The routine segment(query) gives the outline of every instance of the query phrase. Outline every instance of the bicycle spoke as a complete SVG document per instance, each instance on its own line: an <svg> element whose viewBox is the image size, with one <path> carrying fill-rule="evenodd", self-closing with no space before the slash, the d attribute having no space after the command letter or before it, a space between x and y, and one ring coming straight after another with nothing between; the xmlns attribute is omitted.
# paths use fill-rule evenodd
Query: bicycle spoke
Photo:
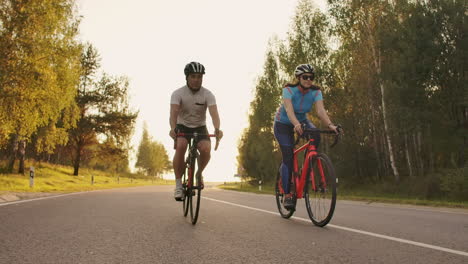
<svg viewBox="0 0 468 264"><path fill-rule="evenodd" d="M330 159L324 154L318 154L316 158L310 163L310 170L308 174L308 181L305 189L306 205L309 216L313 223L318 226L325 226L332 218L336 202L336 183L334 171Z"/></svg>
<svg viewBox="0 0 468 264"><path fill-rule="evenodd" d="M200 207L201 193L201 180L200 175L195 175L196 171L196 166L198 165L197 160L197 156L193 159L192 163L193 186L191 193L190 206L190 212L192 224L195 225L198 219L199 211Z"/></svg>
<svg viewBox="0 0 468 264"><path fill-rule="evenodd" d="M183 207L183 211L184 217L186 217L188 213L189 205L191 196L190 198L188 195L188 183L186 175L188 174L188 170L187 170L183 177L183 186L184 194Z"/></svg>

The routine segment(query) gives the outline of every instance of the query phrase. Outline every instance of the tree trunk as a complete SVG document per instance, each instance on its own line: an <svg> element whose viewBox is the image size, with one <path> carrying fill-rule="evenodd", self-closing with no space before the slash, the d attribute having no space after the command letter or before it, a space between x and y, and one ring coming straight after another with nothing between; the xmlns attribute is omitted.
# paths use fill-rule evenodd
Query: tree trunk
<svg viewBox="0 0 468 264"><path fill-rule="evenodd" d="M385 104L384 87L382 83L380 85L382 104L382 110L384 126L384 134L385 134L388 147L390 162L395 179L396 183L399 183L400 179L393 153L393 149L390 137L388 130L388 126L387 121Z"/></svg>
<svg viewBox="0 0 468 264"><path fill-rule="evenodd" d="M79 175L79 171L81 156L81 151L79 146L76 151L76 156L73 164L74 168L74 172L73 174L74 176L78 176Z"/></svg>
<svg viewBox="0 0 468 264"><path fill-rule="evenodd" d="M374 143L374 150L377 163L377 178L380 182L382 179L381 174L382 176L383 170L382 165L380 152L378 148L379 144L380 145L377 138L377 129L375 117L375 113L373 109L371 109L372 124L372 128L373 132L372 134Z"/></svg>
<svg viewBox="0 0 468 264"><path fill-rule="evenodd" d="M73 175L76 176L78 176L79 172L80 162L81 162L81 158L83 147L82 139L80 138L79 137L76 141L76 149L75 147L76 153L73 163L74 171Z"/></svg>
<svg viewBox="0 0 468 264"><path fill-rule="evenodd" d="M404 137L405 151L407 160L409 175L410 179L411 178L413 177L412 168L412 164L410 155L408 142L407 138L407 134L405 131Z"/></svg>
<svg viewBox="0 0 468 264"><path fill-rule="evenodd" d="M427 142L429 143L426 143L428 147L429 157L429 171L430 173L434 173L435 169L435 160L434 156L433 143L431 142ZM427 126L427 131L428 138L432 138L432 134L430 128L430 126Z"/></svg>
<svg viewBox="0 0 468 264"><path fill-rule="evenodd" d="M468 137L466 136L464 136L463 139L463 145L462 143L459 149L458 162L458 166L459 168L463 168L465 165L466 158L465 157L465 151L468 147Z"/></svg>
<svg viewBox="0 0 468 264"><path fill-rule="evenodd" d="M18 149L18 135L16 134L12 135L12 136L10 148L10 157L7 170L9 174L10 173L13 173L14 165L14 164L16 160Z"/></svg>
<svg viewBox="0 0 468 264"><path fill-rule="evenodd" d="M378 50L378 41L374 35L376 32L375 28L378 28L379 23L373 23L371 14L366 24L368 32L369 40L369 46L372 52L373 57L373 61L376 71L380 88L381 101L383 122L384 124L384 132L386 139L391 168L392 168L393 174L397 183L400 181L399 174L396 165L393 153L393 149L389 133L387 121L385 101L385 91L383 83L381 79L381 57L380 50Z"/></svg>
<svg viewBox="0 0 468 264"><path fill-rule="evenodd" d="M417 132L412 134L413 147L415 156L415 165L417 170L417 174L418 176L422 176L423 174L421 158L420 150L419 150L417 142Z"/></svg>
<svg viewBox="0 0 468 264"><path fill-rule="evenodd" d="M424 158L422 155L422 151L421 138L422 134L420 130L417 133L417 146L419 154L420 165L421 171L420 170L421 176L424 176L425 173Z"/></svg>
<svg viewBox="0 0 468 264"><path fill-rule="evenodd" d="M389 162L390 158L389 157L388 146L389 145L385 144L385 136L383 132L382 131L381 138L381 142L382 152L384 155L383 166L384 164L384 176L386 176L390 175L390 166Z"/></svg>
<svg viewBox="0 0 468 264"><path fill-rule="evenodd" d="M19 155L18 160L19 158L19 164L18 173L24 175L25 168L24 163L26 148L26 142L25 140L21 140L19 143L19 146L18 151Z"/></svg>

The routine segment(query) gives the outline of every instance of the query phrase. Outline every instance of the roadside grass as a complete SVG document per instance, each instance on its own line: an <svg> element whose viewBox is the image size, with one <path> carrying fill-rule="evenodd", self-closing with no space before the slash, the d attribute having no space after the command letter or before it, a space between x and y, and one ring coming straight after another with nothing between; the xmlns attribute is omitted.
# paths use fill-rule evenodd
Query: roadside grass
<svg viewBox="0 0 468 264"><path fill-rule="evenodd" d="M253 185L248 183L242 182L244 183L238 182L227 182L224 184L219 185L216 187L226 190L230 190L244 192L248 192L260 194L275 194L274 186L270 185L262 186L261 190L260 190L258 185L256 186Z"/></svg>
<svg viewBox="0 0 468 264"><path fill-rule="evenodd" d="M86 191L104 189L153 185L159 185L174 184L174 180L135 178L130 175L118 175L106 172L84 168L80 170L79 176L73 176L73 168L65 166L43 163L31 163L35 168L34 186L31 189L30 184L29 169L25 175L17 174L6 174L0 173L0 192L69 192Z"/></svg>
<svg viewBox="0 0 468 264"><path fill-rule="evenodd" d="M348 200L361 201L371 203L377 202L382 203L404 204L411 205L418 205L438 207L442 207L459 208L468 209L468 201L431 200L410 197L402 197L395 194L381 194L377 195L364 191L357 191L343 190L338 187L338 200ZM262 190L259 190L258 185L255 186L249 183L232 182L218 185L218 188L229 190L262 194L266 194L275 195L274 185L270 185L262 186Z"/></svg>

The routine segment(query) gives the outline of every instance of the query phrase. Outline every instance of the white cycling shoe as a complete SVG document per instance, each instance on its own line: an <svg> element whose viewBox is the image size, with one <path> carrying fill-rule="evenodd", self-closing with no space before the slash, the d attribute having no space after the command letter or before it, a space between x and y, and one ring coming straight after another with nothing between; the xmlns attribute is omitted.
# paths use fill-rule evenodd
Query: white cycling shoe
<svg viewBox="0 0 468 264"><path fill-rule="evenodd" d="M176 187L174 191L174 197L176 201L182 201L184 197L184 191L182 186L178 187Z"/></svg>

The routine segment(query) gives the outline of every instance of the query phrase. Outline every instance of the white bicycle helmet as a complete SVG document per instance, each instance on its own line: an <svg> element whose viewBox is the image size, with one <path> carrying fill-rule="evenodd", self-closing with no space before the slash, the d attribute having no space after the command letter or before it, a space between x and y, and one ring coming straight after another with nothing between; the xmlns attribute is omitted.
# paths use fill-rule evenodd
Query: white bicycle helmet
<svg viewBox="0 0 468 264"><path fill-rule="evenodd" d="M309 64L301 64L297 66L295 70L295 75L296 77L301 75L302 74L307 73L311 73L314 77L315 75L314 68Z"/></svg>

